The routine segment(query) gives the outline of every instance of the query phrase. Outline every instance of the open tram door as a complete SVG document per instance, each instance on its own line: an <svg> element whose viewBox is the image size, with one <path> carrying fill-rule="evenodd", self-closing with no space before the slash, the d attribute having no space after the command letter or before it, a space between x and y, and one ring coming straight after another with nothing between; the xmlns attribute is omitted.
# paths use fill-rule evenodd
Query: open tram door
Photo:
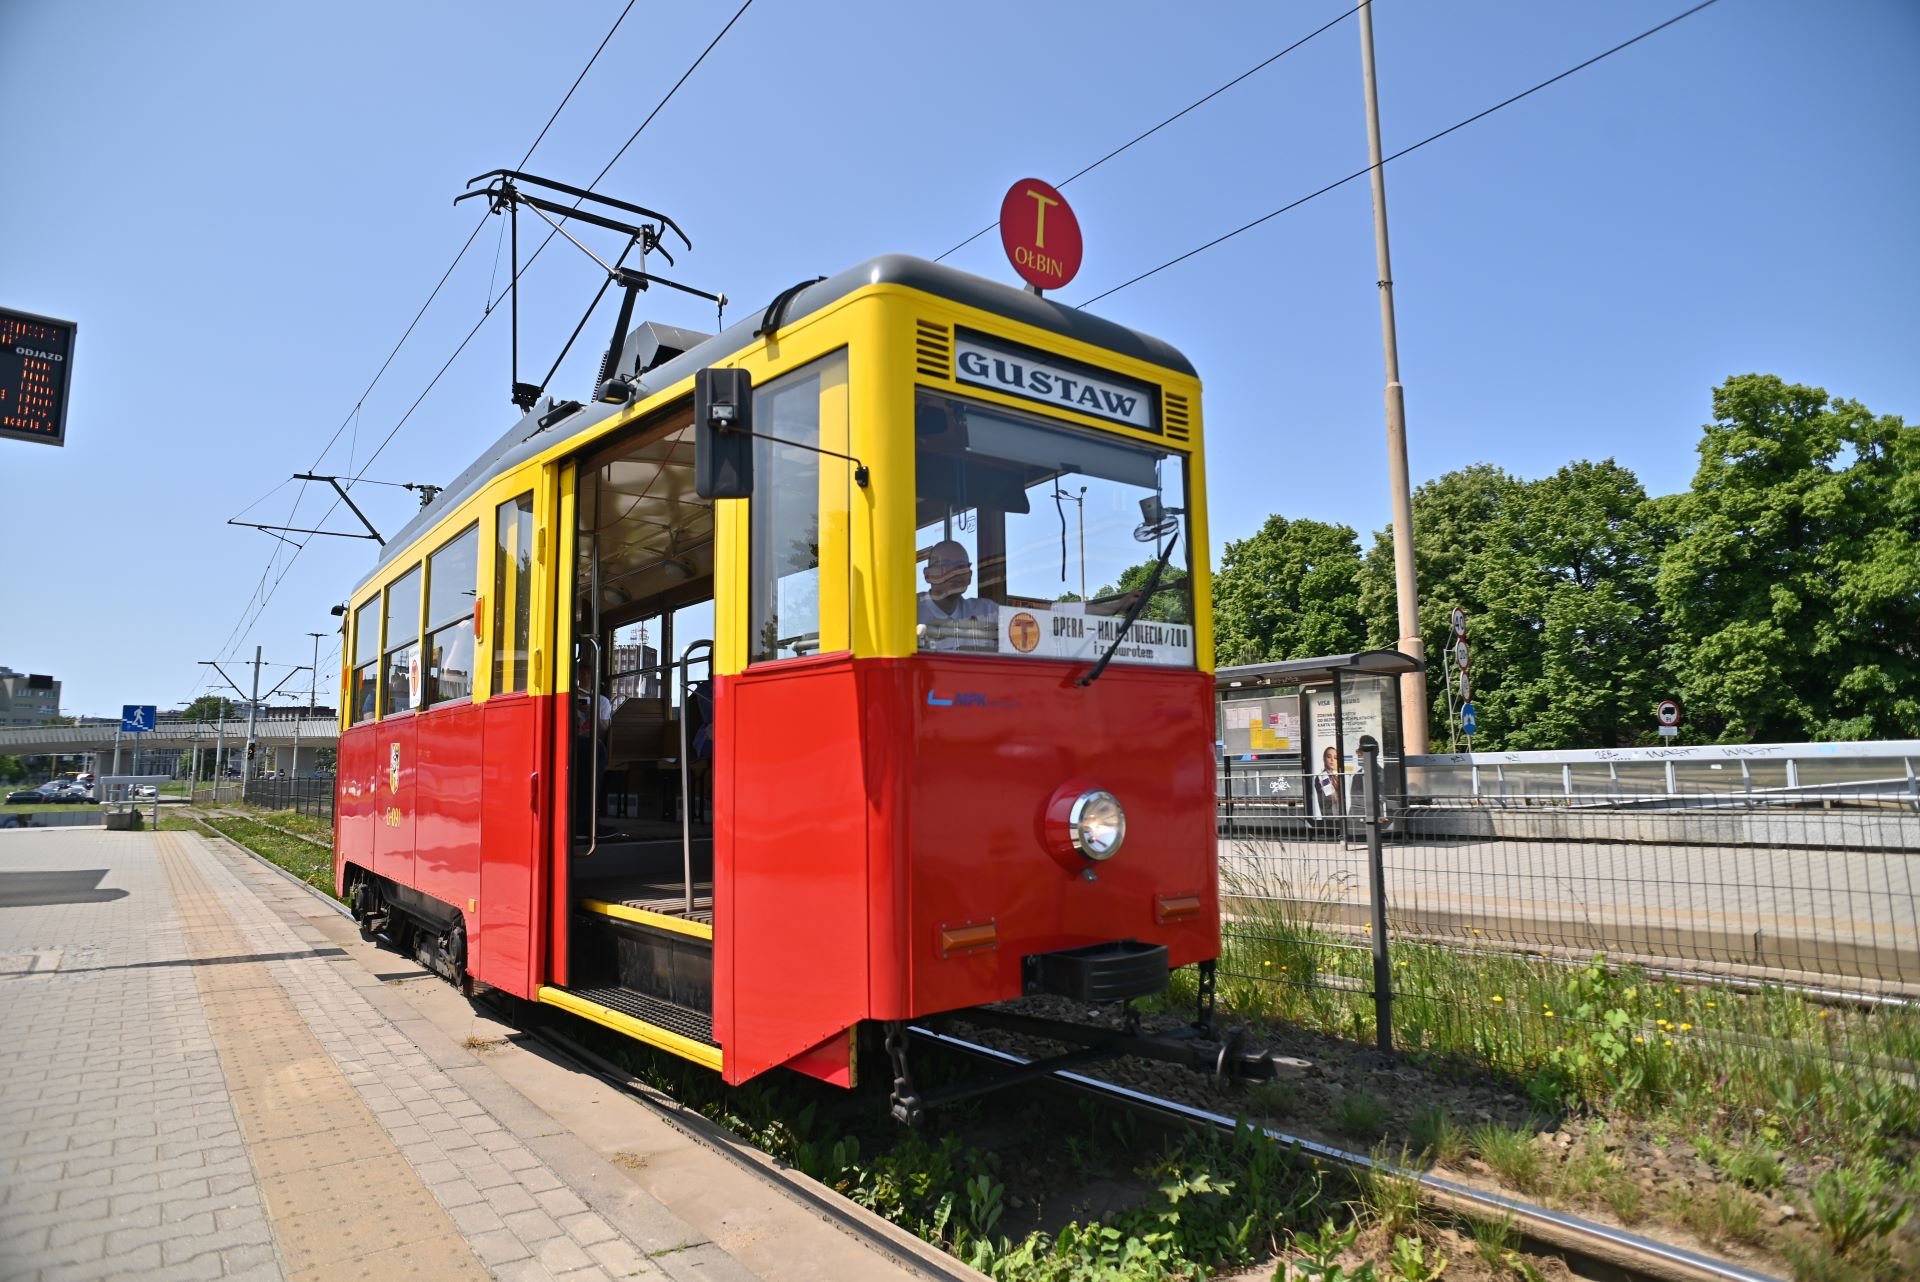
<svg viewBox="0 0 1920 1282"><path fill-rule="evenodd" d="M682 401L578 456L560 470L562 550L555 586L556 651L566 666L554 712L548 971L561 1003L620 1024L633 1036L718 1068L721 1058L712 1036L713 861L712 848L712 692L715 537L713 504L693 492L692 406Z"/></svg>

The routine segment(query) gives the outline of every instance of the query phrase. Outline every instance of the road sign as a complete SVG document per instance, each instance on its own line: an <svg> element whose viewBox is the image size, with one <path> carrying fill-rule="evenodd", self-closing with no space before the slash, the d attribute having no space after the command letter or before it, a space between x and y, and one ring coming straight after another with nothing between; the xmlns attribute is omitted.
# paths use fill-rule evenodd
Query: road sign
<svg viewBox="0 0 1920 1282"><path fill-rule="evenodd" d="M1461 725L1463 734L1470 737L1477 733L1477 715L1475 707L1471 702L1466 702L1461 709Z"/></svg>
<svg viewBox="0 0 1920 1282"><path fill-rule="evenodd" d="M1456 641L1454 648L1454 660L1457 667L1464 669L1469 666L1469 646L1463 637Z"/></svg>
<svg viewBox="0 0 1920 1282"><path fill-rule="evenodd" d="M0 438L7 438L63 446L76 323L0 307Z"/></svg>
<svg viewBox="0 0 1920 1282"><path fill-rule="evenodd" d="M1466 616L1462 608L1456 607L1451 611L1451 623L1452 629L1456 636L1464 637L1466 633Z"/></svg>
<svg viewBox="0 0 1920 1282"><path fill-rule="evenodd" d="M1083 251L1081 232L1074 213L1057 190L1041 180L1029 178L1014 183L1004 196L999 223L1003 246L1016 271L1036 289L1059 289L1071 281L1081 266Z"/></svg>
<svg viewBox="0 0 1920 1282"><path fill-rule="evenodd" d="M1471 700L1471 691L1468 672L1463 669L1458 672L1458 691L1461 701L1465 703Z"/></svg>
<svg viewBox="0 0 1920 1282"><path fill-rule="evenodd" d="M156 713L156 705L123 705L122 719L120 728L122 732L129 733L151 732L155 727Z"/></svg>
<svg viewBox="0 0 1920 1282"><path fill-rule="evenodd" d="M1682 721L1682 712L1680 704L1676 700L1668 699L1660 702L1657 708L1657 722L1664 727L1677 727Z"/></svg>

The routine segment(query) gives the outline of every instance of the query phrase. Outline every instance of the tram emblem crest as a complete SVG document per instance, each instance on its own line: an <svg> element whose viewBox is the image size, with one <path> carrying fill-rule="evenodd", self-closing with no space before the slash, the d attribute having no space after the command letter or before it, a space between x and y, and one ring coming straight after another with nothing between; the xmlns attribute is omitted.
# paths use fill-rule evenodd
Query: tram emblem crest
<svg viewBox="0 0 1920 1282"><path fill-rule="evenodd" d="M390 743L389 771L388 775L390 790L397 793L400 785L401 747L399 741Z"/></svg>

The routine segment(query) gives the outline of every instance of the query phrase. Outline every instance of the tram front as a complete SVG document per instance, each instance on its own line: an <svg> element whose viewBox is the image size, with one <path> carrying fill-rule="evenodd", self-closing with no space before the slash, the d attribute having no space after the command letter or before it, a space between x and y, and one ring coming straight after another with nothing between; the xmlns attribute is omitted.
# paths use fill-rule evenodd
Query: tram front
<svg viewBox="0 0 1920 1282"><path fill-rule="evenodd" d="M1172 968L1213 961L1219 948L1209 608L1198 382L1186 360L1165 343L1017 291L907 259L850 363L846 434L817 433L806 442L843 441L857 466L822 457L795 491L810 503L819 476L834 476L846 507L783 528L774 464L790 433L756 387L751 447L732 406L698 422L706 486L741 479L753 513L736 527L752 565L774 562L795 546L846 547L846 581L755 576L744 634L772 642L796 607L846 619L847 649L722 671L720 743L732 801L718 822L716 905L734 929L717 954L717 1032L729 1041L728 1077L759 1071L749 1046L812 1051L777 1061L844 1082L853 1048L834 1049L847 1015L894 1023L1045 992L1088 1002L1126 1001L1164 990ZM762 466L728 467L753 447ZM832 554L804 552L800 563L832 564Z"/></svg>

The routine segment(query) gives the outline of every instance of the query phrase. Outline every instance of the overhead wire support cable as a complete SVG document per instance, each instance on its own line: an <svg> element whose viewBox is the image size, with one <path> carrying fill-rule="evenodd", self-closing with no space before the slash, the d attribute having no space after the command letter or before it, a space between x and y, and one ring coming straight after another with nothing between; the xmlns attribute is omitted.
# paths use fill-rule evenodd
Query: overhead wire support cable
<svg viewBox="0 0 1920 1282"><path fill-rule="evenodd" d="M1370 164L1155 267L1072 306L1078 309L1086 307L1324 195L1370 174L1375 169L1407 155L1493 114L1630 47L1716 4L1719 0L1704 0L1692 7L1586 60L1391 154L1384 156L1377 166Z"/></svg>
<svg viewBox="0 0 1920 1282"><path fill-rule="evenodd" d="M486 219L484 213L473 230L415 315L374 376L357 400L352 410L322 448L309 470L317 469L340 435L351 424L355 425L356 440L358 419L366 399L371 393L418 325L420 321L437 297L484 227ZM296 544L294 553L290 556L271 586L267 586L267 576L272 573L280 546L276 544L264 567L259 581L254 591L253 597L242 610L240 619L229 636L227 644L223 648L223 654L236 646L244 643L245 635L242 631L243 627L249 632L264 610L278 584L282 581L303 548L305 544ZM575 92L634 6L635 0L630 0L601 41L538 134L523 156L521 165L524 166L547 134ZM290 526L297 513L304 487L296 494L294 502L286 523ZM325 521L339 507L339 498L335 502L321 518L320 524L324 525ZM359 482L365 470L365 466L349 483L348 488ZM467 339L462 341L461 350L472 337L471 332ZM249 610L253 610L252 620L247 619ZM434 383L438 382L439 374L435 375ZM439 373L445 373L445 365ZM255 602L259 603L258 608L254 609ZM393 434L389 433L388 441ZM265 592L264 598L262 594L263 588ZM430 382L429 389L434 385ZM415 407L420 403L416 400ZM349 466L353 465L349 459Z"/></svg>
<svg viewBox="0 0 1920 1282"><path fill-rule="evenodd" d="M1054 185L1062 188L1097 168L1301 47L1370 4L1373 0L1361 0L1358 4L1225 83ZM939 255L933 261L942 261L1000 225L997 219Z"/></svg>

